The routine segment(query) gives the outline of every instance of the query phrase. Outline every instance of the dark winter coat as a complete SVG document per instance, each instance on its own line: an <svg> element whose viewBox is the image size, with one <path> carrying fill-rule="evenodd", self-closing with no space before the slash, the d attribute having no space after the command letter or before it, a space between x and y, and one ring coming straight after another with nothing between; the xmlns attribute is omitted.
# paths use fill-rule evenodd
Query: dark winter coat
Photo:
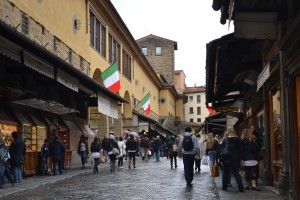
<svg viewBox="0 0 300 200"><path fill-rule="evenodd" d="M129 152L137 152L138 150L138 146L136 141L134 140L130 140L130 139L126 141L126 151Z"/></svg>
<svg viewBox="0 0 300 200"><path fill-rule="evenodd" d="M54 140L50 145L49 149L50 155L52 159L52 161L63 160L64 158L64 153L66 152L65 145L61 142L58 140Z"/></svg>
<svg viewBox="0 0 300 200"><path fill-rule="evenodd" d="M245 161L250 160L257 160L257 155L260 149L260 147L257 141L250 141L247 139L243 139L242 142L242 154L241 159Z"/></svg>
<svg viewBox="0 0 300 200"><path fill-rule="evenodd" d="M11 145L9 149L10 157L10 164L13 166L21 166L19 165L24 164L26 149L26 147L24 143L21 139L17 138L11 144Z"/></svg>
<svg viewBox="0 0 300 200"><path fill-rule="evenodd" d="M231 154L232 158L232 167L238 168L240 167L241 153L241 141L239 137L234 137L228 136L227 141L227 142L229 146L229 150Z"/></svg>
<svg viewBox="0 0 300 200"><path fill-rule="evenodd" d="M99 142L93 141L91 145L91 150L90 148L91 152L100 152L101 150L101 143Z"/></svg>
<svg viewBox="0 0 300 200"><path fill-rule="evenodd" d="M120 150L118 145L116 141L112 139L109 139L107 145L107 152L111 152L113 149L114 148L118 148L116 149Z"/></svg>

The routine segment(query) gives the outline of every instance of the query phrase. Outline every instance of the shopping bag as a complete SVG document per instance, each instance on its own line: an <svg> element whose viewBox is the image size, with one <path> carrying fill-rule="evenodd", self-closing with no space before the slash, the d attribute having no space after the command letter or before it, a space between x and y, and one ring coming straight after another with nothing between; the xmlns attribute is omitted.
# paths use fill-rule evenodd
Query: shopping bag
<svg viewBox="0 0 300 200"><path fill-rule="evenodd" d="M219 177L219 167L217 163L216 162L213 166L212 164L211 171L211 177Z"/></svg>
<svg viewBox="0 0 300 200"><path fill-rule="evenodd" d="M207 156L203 156L201 161L202 165L208 165L208 157Z"/></svg>
<svg viewBox="0 0 300 200"><path fill-rule="evenodd" d="M103 151L101 151L100 156L100 160L99 158L100 163L105 163L107 161Z"/></svg>

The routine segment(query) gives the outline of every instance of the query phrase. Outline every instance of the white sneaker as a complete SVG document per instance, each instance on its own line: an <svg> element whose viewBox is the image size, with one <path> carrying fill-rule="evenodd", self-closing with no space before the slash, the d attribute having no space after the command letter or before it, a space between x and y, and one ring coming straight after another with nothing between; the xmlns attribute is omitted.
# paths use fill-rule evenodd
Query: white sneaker
<svg viewBox="0 0 300 200"><path fill-rule="evenodd" d="M121 168L122 169L123 169L122 165Z"/></svg>

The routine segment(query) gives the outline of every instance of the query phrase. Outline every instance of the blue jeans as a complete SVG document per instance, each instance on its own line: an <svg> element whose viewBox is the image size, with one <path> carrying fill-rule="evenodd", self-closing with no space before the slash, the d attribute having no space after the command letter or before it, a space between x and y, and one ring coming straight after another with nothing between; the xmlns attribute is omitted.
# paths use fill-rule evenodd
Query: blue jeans
<svg viewBox="0 0 300 200"><path fill-rule="evenodd" d="M183 154L183 159L184 169L185 179L187 184L190 184L193 180L194 171L193 169L194 165L194 161L195 155L191 154Z"/></svg>
<svg viewBox="0 0 300 200"><path fill-rule="evenodd" d="M214 165L214 164L216 161L216 153L218 153L214 150L209 150L211 151L208 151L209 160L210 162L210 166Z"/></svg>
<svg viewBox="0 0 300 200"><path fill-rule="evenodd" d="M48 174L48 157L44 157L46 158L42 158L42 170L41 168L42 174Z"/></svg>
<svg viewBox="0 0 300 200"><path fill-rule="evenodd" d="M87 161L87 151L80 151L81 160L82 164L82 166L86 166L85 165Z"/></svg>
<svg viewBox="0 0 300 200"><path fill-rule="evenodd" d="M17 183L21 182L22 179L21 166L13 166L12 168L13 172L14 182Z"/></svg>
<svg viewBox="0 0 300 200"><path fill-rule="evenodd" d="M0 187L2 188L3 187L5 183L4 172L4 163L0 161Z"/></svg>
<svg viewBox="0 0 300 200"><path fill-rule="evenodd" d="M160 159L160 149L159 149L155 152L156 160L159 161Z"/></svg>
<svg viewBox="0 0 300 200"><path fill-rule="evenodd" d="M56 166L58 165L58 169L60 174L64 173L63 172L62 167L62 160L52 160L53 166L53 174L55 177L57 170Z"/></svg>

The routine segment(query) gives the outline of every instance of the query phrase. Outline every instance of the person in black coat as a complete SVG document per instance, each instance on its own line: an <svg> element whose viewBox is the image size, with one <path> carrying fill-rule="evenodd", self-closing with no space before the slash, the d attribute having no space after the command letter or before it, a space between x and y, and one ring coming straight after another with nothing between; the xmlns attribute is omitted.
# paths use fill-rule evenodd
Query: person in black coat
<svg viewBox="0 0 300 200"><path fill-rule="evenodd" d="M117 157L117 156L113 150L115 148L119 150L120 153L120 151L119 147L116 141L114 136L113 135L109 135L108 145L107 146L107 150L110 160L110 170L111 172L115 172L115 161Z"/></svg>
<svg viewBox="0 0 300 200"><path fill-rule="evenodd" d="M228 176L230 175L230 171L234 176L239 189L239 192L244 192L244 187L242 181L241 174L240 176L239 170L241 158L240 151L241 153L241 143L240 139L233 128L230 128L228 131L227 143L229 152L230 152L231 158L231 162L227 165L225 165L229 167L227 171L224 167L222 179L222 190L227 190L228 184L228 180L229 180Z"/></svg>
<svg viewBox="0 0 300 200"><path fill-rule="evenodd" d="M10 160L9 161L12 167L13 175L15 184L16 183L20 183L22 179L22 166L24 163L25 157L26 147L24 143L21 138L20 139L17 133L18 132L13 132L12 135L13 141L9 149L10 156Z"/></svg>
<svg viewBox="0 0 300 200"><path fill-rule="evenodd" d="M136 164L135 155L138 150L138 147L137 142L134 137L135 136L131 135L130 136L129 140L126 141L126 150L128 153L129 159L128 164L128 168L131 169L131 159L133 162L133 167L136 168Z"/></svg>
<svg viewBox="0 0 300 200"><path fill-rule="evenodd" d="M57 135L54 140L51 142L49 150L52 161L53 167L53 174L55 177L57 169L56 167L58 164L58 169L60 174L64 173L63 172L63 164L64 154L66 151L65 146L59 139Z"/></svg>

